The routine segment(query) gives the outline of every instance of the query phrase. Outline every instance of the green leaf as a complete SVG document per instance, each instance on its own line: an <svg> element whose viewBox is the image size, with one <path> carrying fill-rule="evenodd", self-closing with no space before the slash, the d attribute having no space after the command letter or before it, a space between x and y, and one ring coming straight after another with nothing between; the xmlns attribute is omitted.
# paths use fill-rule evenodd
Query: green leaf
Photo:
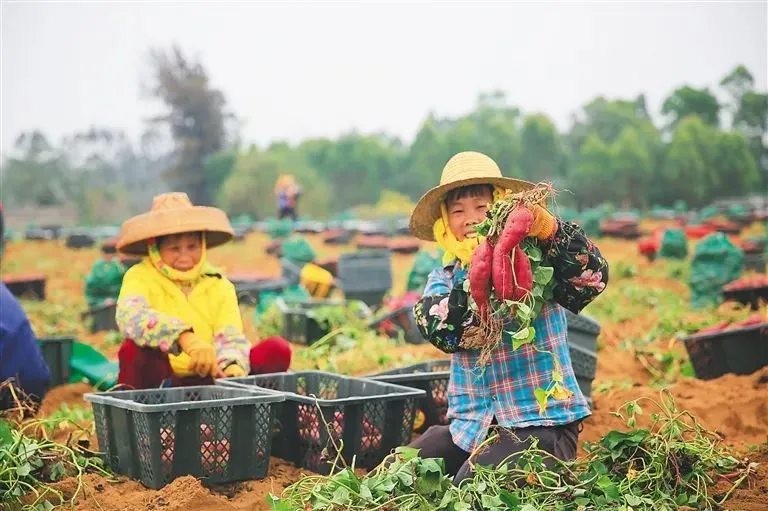
<svg viewBox="0 0 768 511"><path fill-rule="evenodd" d="M456 502L453 507L454 511L469 511L471 510L471 506L467 503L463 502Z"/></svg>
<svg viewBox="0 0 768 511"><path fill-rule="evenodd" d="M553 267L545 266L539 266L534 273L534 281L539 284L544 285L548 284L552 280L554 273Z"/></svg>
<svg viewBox="0 0 768 511"><path fill-rule="evenodd" d="M420 472L422 475L430 472L437 473L441 475L445 473L444 462L443 458L427 458L422 460L419 466L420 468Z"/></svg>
<svg viewBox="0 0 768 511"><path fill-rule="evenodd" d="M367 484L365 483L368 481L364 481L361 485L359 493L361 498L365 500L373 500L373 496L371 491Z"/></svg>
<svg viewBox="0 0 768 511"><path fill-rule="evenodd" d="M499 496L495 495L491 496L492 495L482 494L481 499L482 509L487 510L501 508L503 504Z"/></svg>
<svg viewBox="0 0 768 511"><path fill-rule="evenodd" d="M19 477L24 477L28 476L31 472L32 470L32 466L28 463L24 463L24 464L17 467L16 472Z"/></svg>
<svg viewBox="0 0 768 511"><path fill-rule="evenodd" d="M516 508L520 505L521 501L519 497L515 494L506 489L502 489L499 493L500 500L510 508Z"/></svg>
<svg viewBox="0 0 768 511"><path fill-rule="evenodd" d="M526 504L522 506L519 511L539 511L539 509L535 506L531 504Z"/></svg>
<svg viewBox="0 0 768 511"><path fill-rule="evenodd" d="M682 493L676 497L675 502L678 506L683 506L687 504L688 502L688 498L687 494L683 493Z"/></svg>
<svg viewBox="0 0 768 511"><path fill-rule="evenodd" d="M413 475L411 473L405 472L399 472L395 475L404 485L410 487L413 485L414 479Z"/></svg>
<svg viewBox="0 0 768 511"><path fill-rule="evenodd" d="M546 409L547 403L549 397L549 393L545 389L541 388L537 388L534 392L535 397L541 409Z"/></svg>
<svg viewBox="0 0 768 511"><path fill-rule="evenodd" d="M529 329L530 328L526 327L513 334L512 337L513 339L520 340L527 339L529 335Z"/></svg>
<svg viewBox="0 0 768 511"><path fill-rule="evenodd" d="M628 505L633 506L638 506L642 505L642 500L641 498L631 494L625 494L624 496L626 501Z"/></svg>
<svg viewBox="0 0 768 511"><path fill-rule="evenodd" d="M530 246L524 250L527 255L532 262L542 262L542 252L539 248L534 246Z"/></svg>
<svg viewBox="0 0 768 511"><path fill-rule="evenodd" d="M13 435L10 428L4 420L0 420L0 447L13 444Z"/></svg>
<svg viewBox="0 0 768 511"><path fill-rule="evenodd" d="M527 316L529 316L531 312L531 308L526 304L522 302L517 303L518 311Z"/></svg>
<svg viewBox="0 0 768 511"><path fill-rule="evenodd" d="M395 453L400 455L404 461L408 461L415 458L419 455L420 449L404 446L400 446L395 449Z"/></svg>

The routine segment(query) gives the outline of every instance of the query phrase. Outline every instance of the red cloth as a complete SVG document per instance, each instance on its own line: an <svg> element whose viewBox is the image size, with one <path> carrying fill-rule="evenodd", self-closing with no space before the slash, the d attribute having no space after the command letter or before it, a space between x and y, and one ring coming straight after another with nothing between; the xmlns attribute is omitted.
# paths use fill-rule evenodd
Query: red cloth
<svg viewBox="0 0 768 511"><path fill-rule="evenodd" d="M118 383L136 389L158 388L166 380L170 378L173 387L182 386L209 385L214 383L212 378L189 377L181 378L173 374L167 355L157 349L137 346L131 339L125 339L118 353L119 368ZM250 352L251 374L258 374L287 371L291 361L291 351L290 344L281 337L270 337L252 347Z"/></svg>

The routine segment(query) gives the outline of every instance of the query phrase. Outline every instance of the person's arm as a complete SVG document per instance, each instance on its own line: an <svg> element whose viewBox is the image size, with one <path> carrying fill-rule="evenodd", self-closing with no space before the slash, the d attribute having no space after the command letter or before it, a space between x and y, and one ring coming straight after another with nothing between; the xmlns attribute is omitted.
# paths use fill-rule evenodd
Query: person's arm
<svg viewBox="0 0 768 511"><path fill-rule="evenodd" d="M459 344L466 327L472 324L473 315L468 305L468 293L463 290L463 279L453 284L452 272L441 268L432 271L429 275L422 298L414 306L414 314L419 330L424 337L437 348L446 353L453 353L460 350Z"/></svg>
<svg viewBox="0 0 768 511"><path fill-rule="evenodd" d="M230 282L225 281L220 284L222 301L214 330L214 342L216 350L218 367L226 372L227 368L232 365L236 365L243 370L243 375L248 374L250 370L250 343L244 335L242 321L235 288Z"/></svg>
<svg viewBox="0 0 768 511"><path fill-rule="evenodd" d="M120 332L140 347L152 347L168 353L177 354L181 352L181 348L178 344L179 337L185 332L190 332L194 329L183 321L151 308L148 300L149 292L149 284L142 279L140 274L130 271L126 273L117 303L116 314L116 319Z"/></svg>
<svg viewBox="0 0 768 511"><path fill-rule="evenodd" d="M553 266L556 285L554 292L554 298L557 303L574 313L577 314L600 294L604 291L608 282L609 272L608 263L602 256L597 246L591 241L577 224L569 222L558 220L556 232L543 244L546 250L543 264Z"/></svg>

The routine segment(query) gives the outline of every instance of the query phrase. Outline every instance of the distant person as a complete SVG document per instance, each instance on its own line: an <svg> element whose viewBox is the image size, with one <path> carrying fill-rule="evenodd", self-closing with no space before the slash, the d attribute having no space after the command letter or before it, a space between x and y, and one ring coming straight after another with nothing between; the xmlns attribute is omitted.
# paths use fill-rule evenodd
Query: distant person
<svg viewBox="0 0 768 511"><path fill-rule="evenodd" d="M233 238L233 230L225 213L217 208L193 206L185 193L167 193L156 196L150 211L127 220L121 228L117 249L125 255L142 256L143 260L126 272L117 304L116 321L121 332L126 338L119 351L119 383L138 389L152 388L166 385L179 386L211 384L215 378L245 376L251 371L251 359L260 363L258 370L286 371L289 367L291 355L290 344L280 339L258 344L252 348L245 336L234 286L221 272L207 262L207 250L225 244Z"/></svg>
<svg viewBox="0 0 768 511"><path fill-rule="evenodd" d="M117 256L116 239L110 239L103 243L101 248L102 257L94 263L89 274L86 279L85 290L86 301L91 309L114 304L118 298L124 276L127 270L125 266Z"/></svg>
<svg viewBox="0 0 768 511"><path fill-rule="evenodd" d="M43 357L27 316L19 303L4 284L0 281L0 384L12 378L14 386L21 391L35 403L41 402L51 384L51 376L50 371ZM13 396L7 387L0 391L0 409L6 409L14 406ZM0 205L0 240L4 234L3 229L2 209Z"/></svg>
<svg viewBox="0 0 768 511"><path fill-rule="evenodd" d="M279 177L276 183L275 189L275 193L277 201L278 217L281 220L287 217L295 222L297 219L297 201L301 194L301 190L295 180L294 176L286 174Z"/></svg>

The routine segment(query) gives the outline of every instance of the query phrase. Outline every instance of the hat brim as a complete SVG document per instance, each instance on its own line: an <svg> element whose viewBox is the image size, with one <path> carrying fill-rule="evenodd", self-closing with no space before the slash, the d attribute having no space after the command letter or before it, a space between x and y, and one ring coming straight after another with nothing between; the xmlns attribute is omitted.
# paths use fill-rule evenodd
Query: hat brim
<svg viewBox="0 0 768 511"><path fill-rule="evenodd" d="M528 181L504 177L474 177L444 184L427 191L420 199L414 209L409 222L409 229L414 236L425 241L434 241L433 227L435 222L441 215L440 205L447 193L456 188L478 184L488 184L510 190L514 193L533 189L535 185Z"/></svg>
<svg viewBox="0 0 768 511"><path fill-rule="evenodd" d="M148 249L147 241L151 238L188 232L205 232L207 248L214 248L230 241L234 236L234 231L225 213L221 209L201 206L194 206L190 208L160 211L152 211L139 215L128 220L122 226L117 247L119 252L126 255L141 256L147 255Z"/></svg>

